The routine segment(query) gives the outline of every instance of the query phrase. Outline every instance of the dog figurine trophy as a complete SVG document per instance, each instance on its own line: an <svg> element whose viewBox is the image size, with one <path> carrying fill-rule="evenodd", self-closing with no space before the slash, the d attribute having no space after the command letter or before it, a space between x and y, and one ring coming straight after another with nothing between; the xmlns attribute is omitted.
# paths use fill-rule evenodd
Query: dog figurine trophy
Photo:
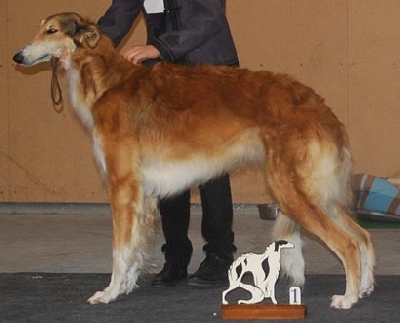
<svg viewBox="0 0 400 323"><path fill-rule="evenodd" d="M306 315L306 305L301 303L301 292L299 287L291 287L289 291L289 304L278 304L275 295L275 287L279 277L280 269L280 253L282 249L293 248L293 244L287 241L279 240L270 244L262 254L248 253L239 256L232 264L228 272L229 286L222 294L222 307L221 314L223 319L304 319ZM226 297L228 293L239 288L251 293L251 299L239 299L237 304L228 304ZM253 279L252 284L243 279L246 274L251 274ZM273 304L266 303L259 304L269 297Z"/></svg>

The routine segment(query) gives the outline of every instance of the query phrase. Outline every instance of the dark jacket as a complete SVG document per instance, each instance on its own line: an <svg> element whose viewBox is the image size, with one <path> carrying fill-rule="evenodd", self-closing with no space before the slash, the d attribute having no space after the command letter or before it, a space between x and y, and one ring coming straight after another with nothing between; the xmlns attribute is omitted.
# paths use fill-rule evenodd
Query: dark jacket
<svg viewBox="0 0 400 323"><path fill-rule="evenodd" d="M118 45L131 28L139 13L143 12L146 22L148 39L147 44L153 45L160 51L162 60L193 65L201 63L209 63L217 65L238 65L237 53L225 13L225 0L164 0L165 12L157 14L147 14L143 8L143 0L113 0L112 4L105 14L98 22L101 31L112 39L115 45Z"/></svg>

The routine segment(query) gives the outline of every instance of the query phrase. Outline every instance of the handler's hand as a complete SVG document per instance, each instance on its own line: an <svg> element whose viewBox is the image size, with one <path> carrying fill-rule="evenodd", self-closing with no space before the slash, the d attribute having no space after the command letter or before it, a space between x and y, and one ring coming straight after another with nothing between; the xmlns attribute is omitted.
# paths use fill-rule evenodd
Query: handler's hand
<svg viewBox="0 0 400 323"><path fill-rule="evenodd" d="M143 61L150 59L156 59L160 57L160 53L157 48L152 45L136 45L134 46L129 48L125 50L121 53L123 57L132 63L136 65L140 65Z"/></svg>

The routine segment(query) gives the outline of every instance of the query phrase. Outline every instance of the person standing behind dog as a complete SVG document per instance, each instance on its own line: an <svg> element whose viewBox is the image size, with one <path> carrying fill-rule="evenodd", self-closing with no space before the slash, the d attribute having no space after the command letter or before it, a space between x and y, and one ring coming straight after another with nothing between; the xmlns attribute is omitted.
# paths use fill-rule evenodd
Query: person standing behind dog
<svg viewBox="0 0 400 323"><path fill-rule="evenodd" d="M225 0L113 0L111 5L98 22L101 31L112 39L116 47L130 30L141 11L146 19L147 35L147 45L137 45L128 48L121 54L134 65L152 65L160 61L165 61L189 65L206 64L239 66L238 56L225 13ZM199 268L189 280L188 284L194 286L213 286L225 284L229 281L227 276L229 267L233 261L233 254L236 250L232 228L233 211L229 176L228 174L199 186L203 216L202 217L201 231L206 243L203 249L207 255ZM190 213L190 191L188 190L179 195L160 201L160 210L165 241L162 250L165 254L165 263L161 272L156 275L151 285L158 287L173 286L188 279L187 269L193 250L191 242L188 237L188 232Z"/></svg>

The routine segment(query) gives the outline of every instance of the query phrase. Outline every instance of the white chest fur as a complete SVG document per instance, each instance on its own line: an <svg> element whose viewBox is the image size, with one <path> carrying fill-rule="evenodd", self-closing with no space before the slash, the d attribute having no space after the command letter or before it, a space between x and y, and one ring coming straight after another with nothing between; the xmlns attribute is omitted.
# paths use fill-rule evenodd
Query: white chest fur
<svg viewBox="0 0 400 323"><path fill-rule="evenodd" d="M80 84L80 80L79 73L75 69L71 68L68 71L69 86L69 90L70 100L72 105L79 117L82 123L90 129L92 128L94 123L93 118L90 107L85 100L81 93Z"/></svg>

